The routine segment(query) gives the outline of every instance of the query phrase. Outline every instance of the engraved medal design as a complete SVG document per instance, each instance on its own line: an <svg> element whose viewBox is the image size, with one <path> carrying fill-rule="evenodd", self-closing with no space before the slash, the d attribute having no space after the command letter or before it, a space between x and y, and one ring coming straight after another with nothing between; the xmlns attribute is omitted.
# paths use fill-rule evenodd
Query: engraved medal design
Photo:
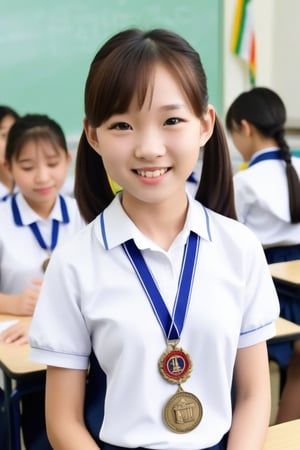
<svg viewBox="0 0 300 450"><path fill-rule="evenodd" d="M174 396L170 398L166 404L163 410L163 418L164 422L169 429L174 432L179 433L186 433L196 428L200 422L202 417L203 412L201 403L196 396L191 393L183 391L180 387Z"/></svg>

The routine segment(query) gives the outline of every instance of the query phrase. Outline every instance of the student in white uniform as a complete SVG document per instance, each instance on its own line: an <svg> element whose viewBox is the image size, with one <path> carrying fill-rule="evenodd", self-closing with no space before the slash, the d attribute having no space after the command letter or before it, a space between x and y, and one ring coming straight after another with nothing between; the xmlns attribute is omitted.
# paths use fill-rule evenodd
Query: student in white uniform
<svg viewBox="0 0 300 450"><path fill-rule="evenodd" d="M278 300L260 244L252 232L235 220L230 158L223 130L212 105L207 104L206 77L198 54L182 37L166 30L143 30L130 29L113 36L99 51L92 62L85 89L85 125L77 153L75 195L82 213L89 225L55 252L49 264L30 330L31 360L47 363L46 402L47 430L52 447L76 450L140 448L167 450L209 449L254 450L262 448L269 421L270 407L269 369L265 340L274 335L274 322L278 315ZM199 149L205 145L202 174L196 201L186 193L186 181L198 161ZM116 181L124 189L114 196L109 179ZM86 379L89 362L91 371L85 397ZM233 417L231 395L234 376L234 404Z"/></svg>
<svg viewBox="0 0 300 450"><path fill-rule="evenodd" d="M19 114L12 108L8 106L4 105L0 105L0 200L6 200L10 194L14 191L14 184L11 175L5 166L5 150L8 132L11 127L19 117Z"/></svg>
<svg viewBox="0 0 300 450"><path fill-rule="evenodd" d="M249 162L247 170L238 171L234 176L235 205L239 221L245 224L256 234L263 246L268 263L280 262L300 258L300 198L299 194L300 158L292 157L285 136L286 109L279 95L269 88L257 87L239 95L229 107L226 117L226 126L231 135L233 142L245 161Z"/></svg>
<svg viewBox="0 0 300 450"><path fill-rule="evenodd" d="M14 325L3 332L0 336L4 342L13 342L20 344L27 342L29 325L35 308L47 263L56 247L69 238L83 227L84 223L74 198L60 194L61 187L65 180L69 165L70 158L64 134L59 124L45 115L33 114L20 117L11 128L8 135L5 157L5 163L13 179L18 186L19 192L0 204L0 313L27 316L27 322ZM38 419L34 415L34 422ZM28 413L32 416L32 410Z"/></svg>
<svg viewBox="0 0 300 450"><path fill-rule="evenodd" d="M292 157L285 135L286 109L284 103L277 93L267 87L256 87L239 95L233 102L226 113L226 126L232 137L233 142L245 161L249 163L247 169L236 173L233 178L234 183L235 201L238 219L254 232L262 244L268 263L272 263L300 259L300 158ZM269 346L270 356L277 361L284 370L288 367L287 374L287 380L282 394L278 413L277 422L282 422L300 417L300 341L294 345L294 354L292 358L293 344L287 344ZM296 323L300 323L300 311L299 302L292 302L290 297L279 291L280 305L280 315Z"/></svg>

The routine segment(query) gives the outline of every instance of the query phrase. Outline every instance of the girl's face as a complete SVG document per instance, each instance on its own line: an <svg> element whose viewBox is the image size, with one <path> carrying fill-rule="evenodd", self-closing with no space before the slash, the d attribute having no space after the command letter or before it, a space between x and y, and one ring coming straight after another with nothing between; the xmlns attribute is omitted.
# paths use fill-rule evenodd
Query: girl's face
<svg viewBox="0 0 300 450"><path fill-rule="evenodd" d="M60 148L54 148L51 142L45 139L30 140L25 144L17 158L13 158L12 162L8 166L11 173L16 184L24 196L29 205L39 214L46 217L48 216L55 203L57 196L61 189L66 177L70 161L70 154L65 152L65 150Z"/></svg>
<svg viewBox="0 0 300 450"><path fill-rule="evenodd" d="M8 133L11 127L15 122L15 118L12 116L8 115L4 117L0 123L0 163L1 165L4 161L5 157L5 151Z"/></svg>
<svg viewBox="0 0 300 450"><path fill-rule="evenodd" d="M149 89L142 108L138 107L137 99L134 98L127 112L114 115L95 129L85 125L87 137L91 145L101 156L107 172L124 190L123 197L149 203L158 203L184 192L186 180L193 170L198 159L200 147L204 145L212 134L214 119L214 111L211 105L201 120L195 115L187 99L177 82L164 66L158 65L155 70L153 86L153 90Z"/></svg>

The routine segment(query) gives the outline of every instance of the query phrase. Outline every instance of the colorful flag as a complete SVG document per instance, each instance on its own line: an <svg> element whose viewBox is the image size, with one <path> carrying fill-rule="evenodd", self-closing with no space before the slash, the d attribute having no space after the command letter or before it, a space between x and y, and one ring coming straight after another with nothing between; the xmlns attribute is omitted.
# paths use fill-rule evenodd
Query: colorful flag
<svg viewBox="0 0 300 450"><path fill-rule="evenodd" d="M237 55L245 61L249 68L250 83L255 86L256 76L256 62L255 41L254 26L252 6L252 0L236 0L236 7L233 28L231 46L232 52Z"/></svg>

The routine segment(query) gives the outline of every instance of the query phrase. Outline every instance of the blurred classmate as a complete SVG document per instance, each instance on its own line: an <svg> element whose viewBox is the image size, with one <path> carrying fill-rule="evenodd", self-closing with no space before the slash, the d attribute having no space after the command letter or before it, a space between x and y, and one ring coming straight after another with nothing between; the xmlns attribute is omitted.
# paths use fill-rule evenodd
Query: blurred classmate
<svg viewBox="0 0 300 450"><path fill-rule="evenodd" d="M5 202L0 202L0 313L14 315L27 316L28 320L23 323L17 323L1 333L0 338L5 342L12 342L20 344L27 342L28 327L38 299L43 277L50 257L54 249L85 225L78 210L76 199L59 194L65 180L70 160L64 134L60 126L52 119L44 115L33 114L23 116L16 121L8 133L5 158L5 164L14 181L18 185L19 192L13 195Z"/></svg>
<svg viewBox="0 0 300 450"><path fill-rule="evenodd" d="M229 108L226 117L226 126L231 135L234 144L249 167L244 170L237 172L233 177L234 184L236 211L239 220L246 225L256 234L263 246L268 263L272 263L300 259L300 158L292 157L285 135L286 108L280 96L270 89L263 87L256 87L239 95L233 102ZM277 421L280 422L300 417L300 341L294 344L294 353L291 359L293 348L292 344L269 346L270 356L278 362L283 369L288 366L286 383L281 398ZM287 297L280 293L281 316L300 324L300 306L293 303Z"/></svg>
<svg viewBox="0 0 300 450"><path fill-rule="evenodd" d="M95 449L109 450L131 448L165 449L257 450L262 448L269 420L270 400L268 363L265 340L274 334L274 322L278 314L278 300L261 247L255 236L235 219L230 158L223 129L208 98L206 78L198 53L181 37L175 33L159 29L147 31L128 29L110 38L99 51L91 64L85 91L85 126L77 152L75 194L83 216L90 224L55 252L48 268L30 330L31 359L47 364L46 403L48 434L54 449L90 450ZM195 198L187 194L186 180L195 168L202 146L204 151L200 183ZM86 376L90 360L92 366L87 389L96 408L92 414L93 428L84 412ZM107 174L123 188L115 197ZM235 388L235 403L232 411L232 383Z"/></svg>
<svg viewBox="0 0 300 450"><path fill-rule="evenodd" d="M235 205L239 221L245 224L256 234L263 246L268 263L300 259L300 184L299 180L300 170L300 158L292 158L290 150L285 138L285 130L286 112L284 104L278 95L268 88L258 87L239 95L229 108L226 117L226 126L231 135L233 142L245 161L249 163L246 170L238 171L234 176Z"/></svg>
<svg viewBox="0 0 300 450"><path fill-rule="evenodd" d="M14 188L14 184L11 175L7 169L4 164L5 156L5 150L8 132L11 127L15 122L18 119L19 115L15 110L9 107L4 105L0 105L0 200L3 199L3 200L7 199L8 195L12 193Z"/></svg>

